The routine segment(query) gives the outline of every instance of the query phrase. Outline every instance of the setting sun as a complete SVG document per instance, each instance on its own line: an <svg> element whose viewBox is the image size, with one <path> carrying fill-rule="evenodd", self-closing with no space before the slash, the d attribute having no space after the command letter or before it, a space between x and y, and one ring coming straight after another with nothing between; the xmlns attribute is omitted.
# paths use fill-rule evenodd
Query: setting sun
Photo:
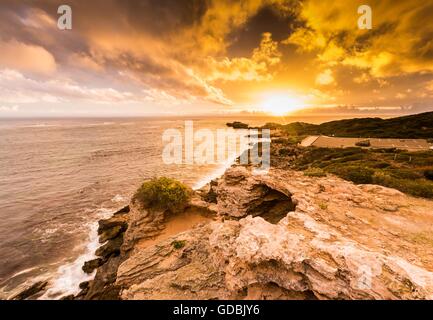
<svg viewBox="0 0 433 320"><path fill-rule="evenodd" d="M281 116L291 112L293 112L303 108L304 104L301 98L288 94L280 93L275 94L270 94L265 96L262 101L260 107L264 112L269 113L273 115Z"/></svg>

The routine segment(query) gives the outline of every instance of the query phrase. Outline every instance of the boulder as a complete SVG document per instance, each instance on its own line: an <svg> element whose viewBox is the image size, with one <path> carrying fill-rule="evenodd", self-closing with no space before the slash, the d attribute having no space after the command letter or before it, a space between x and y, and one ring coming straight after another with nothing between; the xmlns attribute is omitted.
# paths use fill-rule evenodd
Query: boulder
<svg viewBox="0 0 433 320"><path fill-rule="evenodd" d="M83 282L79 284L79 288L82 290L87 289L89 287L90 283L89 281L84 281L86 282Z"/></svg>
<svg viewBox="0 0 433 320"><path fill-rule="evenodd" d="M104 233L104 232L108 232L113 228L119 227L123 230L126 230L128 226L127 219L128 221L128 216L125 214L117 214L119 215L115 215L108 219L103 219L98 222L99 225L98 230L98 234L100 235Z"/></svg>
<svg viewBox="0 0 433 320"><path fill-rule="evenodd" d="M122 234L117 237L117 238L110 240L105 244L97 249L95 253L96 255L105 259L107 259L112 255L116 255L120 254L120 249L122 245L123 241L123 236Z"/></svg>
<svg viewBox="0 0 433 320"><path fill-rule="evenodd" d="M117 256L118 257L111 257L107 262L97 269L97 272L93 281L91 281L86 289L86 293L83 299L88 300L118 300L120 287L116 286L115 283L117 275L117 270L119 265L121 261L121 257Z"/></svg>
<svg viewBox="0 0 433 320"><path fill-rule="evenodd" d="M48 284L48 281L40 281L33 284L19 293L13 297L12 298L11 300L24 300L28 299L45 290Z"/></svg>
<svg viewBox="0 0 433 320"><path fill-rule="evenodd" d="M106 230L102 232L99 236L99 242L102 243L115 238L125 231L125 225L116 225L115 227L103 229Z"/></svg>
<svg viewBox="0 0 433 320"><path fill-rule="evenodd" d="M130 210L128 224L129 226L124 234L124 242L121 249L123 254L125 254L132 250L137 243L141 241L153 238L160 234L165 227L165 211L149 208L144 208L139 203L134 202L130 204Z"/></svg>
<svg viewBox="0 0 433 320"><path fill-rule="evenodd" d="M82 269L84 272L89 274L93 272L93 271L104 263L103 259L99 258L88 261L86 261L83 266Z"/></svg>

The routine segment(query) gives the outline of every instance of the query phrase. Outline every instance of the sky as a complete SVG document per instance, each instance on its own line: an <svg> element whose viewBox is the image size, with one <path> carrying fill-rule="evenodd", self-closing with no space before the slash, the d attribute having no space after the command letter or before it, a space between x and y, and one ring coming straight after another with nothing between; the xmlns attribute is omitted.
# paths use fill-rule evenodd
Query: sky
<svg viewBox="0 0 433 320"><path fill-rule="evenodd" d="M91 1L79 0L0 0L0 117L23 116L142 115L235 114L287 113L336 114L367 112L372 114L393 113L416 113L433 110L433 1L419 0L366 0L362 1L288 0L95 0ZM67 3L72 9L72 30L59 30L57 7ZM358 29L358 6L368 4L372 10L372 30Z"/></svg>

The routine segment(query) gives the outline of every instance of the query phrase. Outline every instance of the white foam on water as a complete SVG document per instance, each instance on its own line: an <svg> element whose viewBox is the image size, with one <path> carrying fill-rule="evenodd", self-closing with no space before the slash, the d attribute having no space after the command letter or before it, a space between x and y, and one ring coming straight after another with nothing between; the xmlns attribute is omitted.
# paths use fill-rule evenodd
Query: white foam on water
<svg viewBox="0 0 433 320"><path fill-rule="evenodd" d="M25 269L16 273L11 276L10 275L10 279L12 279L20 275L28 273L38 268L39 267L30 267L32 268Z"/></svg>
<svg viewBox="0 0 433 320"><path fill-rule="evenodd" d="M117 203L124 202L125 200L125 199L122 195L118 194L112 198L111 201L115 203Z"/></svg>
<svg viewBox="0 0 433 320"><path fill-rule="evenodd" d="M238 156L236 156L231 159L230 159L223 163L223 164L210 174L196 182L194 186L193 185L193 190L196 190L200 189L213 180L222 176L228 168L230 168Z"/></svg>
<svg viewBox="0 0 433 320"><path fill-rule="evenodd" d="M242 146L240 146L240 150L237 154L236 152L232 157L230 157L224 162L214 171L210 174L201 179L193 185L193 190L198 190L200 189L213 180L222 176L228 168L229 168L234 164L236 159L240 156L247 150L251 149L252 148L254 144L250 146L251 139L246 145Z"/></svg>
<svg viewBox="0 0 433 320"><path fill-rule="evenodd" d="M193 185L193 190L197 190L200 189L213 180L220 177L224 175L225 171L229 168L234 164L236 159L241 156L244 152L253 148L255 144L261 141L264 142L271 142L271 139L255 138L250 137L248 140L246 145L240 147L240 151L226 161L219 167L209 175L200 180ZM253 171L258 174L261 174L260 169ZM263 170L262 174L266 174L268 170Z"/></svg>
<svg viewBox="0 0 433 320"><path fill-rule="evenodd" d="M18 127L23 128L45 128L54 127L58 127L61 125L54 124L38 123L40 124L23 125Z"/></svg>
<svg viewBox="0 0 433 320"><path fill-rule="evenodd" d="M91 274L87 274L81 269L85 262L97 258L95 252L100 245L99 242L99 237L97 232L98 226L97 220L96 222L89 224L89 237L85 252L74 261L65 265L59 267L53 279L50 283L49 289L38 299L45 300L58 299L64 296L71 295L75 295L80 292L79 285L82 282L91 280L94 278L96 271ZM98 209L98 220L110 217L114 211L105 209Z"/></svg>

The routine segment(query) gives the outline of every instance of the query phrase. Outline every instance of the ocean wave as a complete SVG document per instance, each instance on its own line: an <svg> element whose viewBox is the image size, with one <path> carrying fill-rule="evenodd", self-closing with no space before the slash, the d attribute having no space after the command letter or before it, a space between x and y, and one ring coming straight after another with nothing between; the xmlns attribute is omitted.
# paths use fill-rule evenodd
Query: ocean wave
<svg viewBox="0 0 433 320"><path fill-rule="evenodd" d="M16 126L19 128L43 128L58 127L62 125L54 124L49 124L41 123L39 124L34 124L28 125Z"/></svg>
<svg viewBox="0 0 433 320"><path fill-rule="evenodd" d="M102 208L97 210L97 215L98 219L97 221L88 225L89 229L89 234L85 252L74 261L65 265L60 266L54 276L54 280L50 281L50 288L38 299L43 300L59 299L64 296L71 295L75 295L80 292L79 285L82 282L91 280L94 278L96 271L91 274L86 274L82 269L83 264L87 261L97 258L95 252L100 245L99 242L99 237L97 231L98 229L98 220L103 219L110 217L113 212L113 210Z"/></svg>
<svg viewBox="0 0 433 320"><path fill-rule="evenodd" d="M117 203L124 202L125 200L125 199L122 195L118 194L114 196L111 200L112 202Z"/></svg>

